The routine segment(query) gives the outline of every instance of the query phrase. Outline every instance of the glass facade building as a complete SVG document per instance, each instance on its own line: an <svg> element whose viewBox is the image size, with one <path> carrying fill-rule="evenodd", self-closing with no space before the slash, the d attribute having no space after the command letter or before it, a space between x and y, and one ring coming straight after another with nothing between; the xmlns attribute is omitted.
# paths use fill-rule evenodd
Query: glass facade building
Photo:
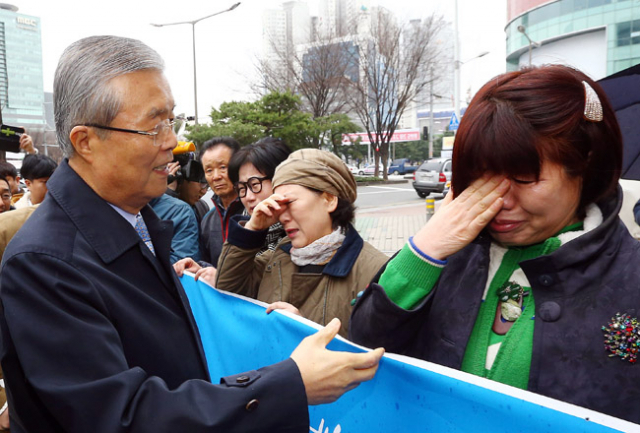
<svg viewBox="0 0 640 433"><path fill-rule="evenodd" d="M44 128L44 100L41 35L41 27L39 18L18 13L17 8L7 5L3 5L8 9L0 8L0 106L2 111L3 123L16 126L24 126L30 131Z"/></svg>
<svg viewBox="0 0 640 433"><path fill-rule="evenodd" d="M581 69L595 79L599 79L640 63L640 3L635 0L559 0L555 1L525 0L508 0L508 23L506 27L507 61L507 70L515 70L526 64L531 55L533 64L552 63L558 62L571 64ZM533 41L541 44L539 48L529 42L527 36Z"/></svg>

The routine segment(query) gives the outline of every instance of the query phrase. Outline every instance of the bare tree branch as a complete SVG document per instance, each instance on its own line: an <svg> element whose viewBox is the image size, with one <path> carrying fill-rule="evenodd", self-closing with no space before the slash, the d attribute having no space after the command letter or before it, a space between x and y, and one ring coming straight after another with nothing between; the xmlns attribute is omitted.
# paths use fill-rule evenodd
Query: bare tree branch
<svg viewBox="0 0 640 433"><path fill-rule="evenodd" d="M443 19L435 15L423 20L415 20L406 25L399 24L391 13L380 7L372 18L371 32L359 40L360 56L360 80L352 83L351 109L355 112L363 125L375 150L376 176L381 159L385 178L387 178L387 164L389 153L389 143L405 110L437 76L439 69L437 64L442 55L441 50L437 43L437 35L442 29L444 25Z"/></svg>

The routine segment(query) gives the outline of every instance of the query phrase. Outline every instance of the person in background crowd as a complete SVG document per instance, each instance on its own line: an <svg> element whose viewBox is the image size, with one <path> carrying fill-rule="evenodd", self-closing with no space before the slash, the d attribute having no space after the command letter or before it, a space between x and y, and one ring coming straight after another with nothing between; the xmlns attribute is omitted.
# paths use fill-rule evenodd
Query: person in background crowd
<svg viewBox="0 0 640 433"><path fill-rule="evenodd" d="M249 217L253 214L253 210L260 202L273 194L272 180L277 166L291 154L291 150L282 139L271 137L266 137L251 145L241 149L231 158L229 173L237 193ZM281 223L277 222L269 227L264 247L257 254L261 254L267 250L275 250L276 246L286 235Z"/></svg>
<svg viewBox="0 0 640 433"><path fill-rule="evenodd" d="M0 264L2 261L3 256L8 244L13 237L24 224L25 221L31 216L33 212L39 205L34 205L11 211L12 212L3 212L0 209ZM0 431L9 431L10 421L9 412L5 387L0 384ZM2 370L0 367L0 380L4 380ZM0 194L2 194L2 181L0 177Z"/></svg>
<svg viewBox="0 0 640 433"><path fill-rule="evenodd" d="M20 186L20 178L16 169L11 163L4 161L0 161L0 176L5 177L10 183L12 195L12 204L15 204L24 194ZM38 150L33 143L32 137L25 133L20 136L20 147L21 151L27 154L37 154Z"/></svg>
<svg viewBox="0 0 640 433"><path fill-rule="evenodd" d="M0 263L8 243L24 222L32 213L35 206L27 207L20 210L9 213L4 213L4 210L14 210L13 203L17 203L24 194L19 185L20 178L17 174L17 171L13 165L7 162L2 161L0 164L0 213L4 214L0 218ZM9 431L10 421L6 393L3 385L0 388L0 431ZM28 134L24 133L20 137L20 147L22 151L30 155L37 154L37 149L34 147L32 138ZM3 380L3 374L0 368L0 380Z"/></svg>
<svg viewBox="0 0 640 433"><path fill-rule="evenodd" d="M223 245L228 235L230 218L234 215L241 214L244 209L229 177L228 170L230 159L239 148L237 141L230 137L215 137L205 142L199 150L199 159L203 167L206 179L214 194L212 198L213 207L202 220L200 234L200 248L203 265L216 266Z"/></svg>
<svg viewBox="0 0 640 433"><path fill-rule="evenodd" d="M209 187L202 165L197 159L191 159L184 161L180 158L176 158L180 163L180 167L175 176L175 189L171 192L167 191L168 194L185 202L191 207L196 217L199 226L204 217L210 210L209 206L202 198L206 193Z"/></svg>
<svg viewBox="0 0 640 433"><path fill-rule="evenodd" d="M472 100L460 124L454 148L452 190L432 218L387 265L378 280L367 288L352 312L350 337L356 342L367 346L382 344L390 351L422 359L637 423L640 419L636 397L640 371L637 365L640 303L640 243L633 238L618 217L623 198L618 184L622 165L622 139L616 116L600 85L581 72L566 66L550 65L505 73L486 83Z"/></svg>
<svg viewBox="0 0 640 433"><path fill-rule="evenodd" d="M217 432L309 432L308 405L330 402L374 375L384 349L359 354L330 351L325 347L340 329L338 320L302 341L287 360L261 369L223 378L209 377L202 344L183 289L169 262L171 223L160 220L146 203L165 192L172 150L178 144L173 127L175 102L163 71L164 63L157 53L140 41L114 36L93 36L76 41L62 53L54 78L54 105L57 137L66 157L48 183L49 195L11 241L4 255L0 277L0 327L2 343L1 363L6 377L13 433L38 432L94 433L183 431L193 433Z"/></svg>
<svg viewBox="0 0 640 433"><path fill-rule="evenodd" d="M29 218L34 211L39 205L35 205L7 212L3 212L0 216L0 262L1 262L8 243L23 225L25 221ZM2 182L0 178L0 192L2 189Z"/></svg>
<svg viewBox="0 0 640 433"><path fill-rule="evenodd" d="M229 165L229 176L244 207L247 215L251 216L256 205L273 194L271 181L277 166L288 157L291 152L290 148L281 140L273 137L266 137L253 144L243 147L232 155ZM175 272L181 277L185 270L195 273L195 280L201 278L212 286L215 282L216 268L211 266L202 267L192 258L187 258L174 265ZM281 223L277 222L270 227L263 248L256 254L260 254L268 250L274 250L279 241L287 236Z"/></svg>
<svg viewBox="0 0 640 433"><path fill-rule="evenodd" d="M10 187L10 191L12 195L12 204L20 198L23 194L19 184L20 178L17 170L14 165L8 162L4 161L0 161L0 177L4 178L8 182ZM18 198L15 198L17 194Z"/></svg>
<svg viewBox="0 0 640 433"><path fill-rule="evenodd" d="M13 209L11 202L12 193L11 192L11 188L8 180L4 177L0 175L0 213L8 211Z"/></svg>
<svg viewBox="0 0 640 433"><path fill-rule="evenodd" d="M165 193L159 197L152 199L149 203L160 219L165 220L170 220L173 224L173 234L171 242L171 248L170 259L173 264L184 258L190 257L196 260L200 260L199 241L199 229L195 214L190 206L186 203Z"/></svg>
<svg viewBox="0 0 640 433"><path fill-rule="evenodd" d="M276 168L272 183L274 194L260 202L253 210L249 222L237 217L232 218L228 240L225 244L218 265L215 287L254 298L270 304L267 312L277 308L287 309L324 326L335 316L343 322L342 335L347 336L348 321L357 292L364 289L388 259L384 254L362 239L352 224L355 212L354 203L357 196L356 180L344 162L334 154L316 149L303 149L294 152ZM270 227L279 221L288 235L274 249L255 256L263 247Z"/></svg>
<svg viewBox="0 0 640 433"><path fill-rule="evenodd" d="M22 163L21 173L28 190L15 204L16 209L32 206L41 203L44 199L47 192L47 182L57 167L57 163L48 156L37 154L32 155L26 155Z"/></svg>

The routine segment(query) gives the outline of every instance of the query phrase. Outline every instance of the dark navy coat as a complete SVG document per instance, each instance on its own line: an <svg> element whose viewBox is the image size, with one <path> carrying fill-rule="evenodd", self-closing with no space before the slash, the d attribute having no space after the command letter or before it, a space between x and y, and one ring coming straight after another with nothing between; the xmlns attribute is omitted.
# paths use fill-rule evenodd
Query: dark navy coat
<svg viewBox="0 0 640 433"><path fill-rule="evenodd" d="M567 243L551 254L521 263L534 294L536 312L532 358L528 390L640 424L640 365L609 357L604 345L602 328L618 312L640 317L640 242L632 238L618 216L622 200L620 190L617 198L599 204L605 220L599 227ZM371 347L384 346L387 351L404 354L460 370L467 344L477 317L487 279L490 241L482 236L470 245L450 258L435 288L420 306L410 312L402 309L389 300L381 286L373 283L355 306L351 319L350 337L356 342Z"/></svg>
<svg viewBox="0 0 640 433"><path fill-rule="evenodd" d="M172 224L159 219L148 205L141 211L153 240L157 257L153 256L130 224L94 192L64 161L48 182L49 195L11 242L4 256L0 282L2 348L1 361L8 387L12 432L266 432L308 432L308 413L305 391L297 366L291 359L260 370L222 379L220 386L210 383L204 353L186 296L169 263Z"/></svg>

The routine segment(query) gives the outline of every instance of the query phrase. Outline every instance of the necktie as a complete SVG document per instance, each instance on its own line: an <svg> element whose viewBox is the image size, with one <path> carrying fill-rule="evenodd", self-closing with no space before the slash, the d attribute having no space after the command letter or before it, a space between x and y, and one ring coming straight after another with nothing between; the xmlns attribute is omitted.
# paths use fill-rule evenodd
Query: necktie
<svg viewBox="0 0 640 433"><path fill-rule="evenodd" d="M136 222L135 229L138 234L152 253L155 255L155 251L146 225L141 215L139 213L136 218Z"/></svg>

